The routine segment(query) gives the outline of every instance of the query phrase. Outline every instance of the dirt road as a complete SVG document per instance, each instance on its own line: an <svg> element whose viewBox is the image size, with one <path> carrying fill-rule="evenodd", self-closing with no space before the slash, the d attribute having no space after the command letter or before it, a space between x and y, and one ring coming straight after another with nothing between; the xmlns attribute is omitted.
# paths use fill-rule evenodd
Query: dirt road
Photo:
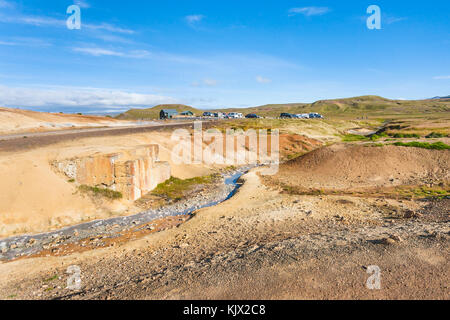
<svg viewBox="0 0 450 320"><path fill-rule="evenodd" d="M146 133L154 131L192 127L194 123L192 122L178 122L174 123L170 123L145 125L134 126L118 127L79 129L58 131L16 134L0 136L0 152L6 152L26 150L43 147L65 141L70 141L85 138L97 137L118 136L133 134ZM203 128L208 128L208 122L203 122Z"/></svg>

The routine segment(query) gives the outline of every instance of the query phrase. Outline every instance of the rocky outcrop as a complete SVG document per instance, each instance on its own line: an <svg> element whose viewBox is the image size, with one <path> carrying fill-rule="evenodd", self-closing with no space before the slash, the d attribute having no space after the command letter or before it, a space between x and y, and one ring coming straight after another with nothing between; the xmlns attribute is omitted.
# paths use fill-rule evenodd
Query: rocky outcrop
<svg viewBox="0 0 450 320"><path fill-rule="evenodd" d="M169 163L159 161L159 145L146 145L133 149L111 154L102 154L98 153L90 156L57 161L54 164L58 170L77 183L81 185L96 186L102 186L122 193L123 197L128 200L136 200L152 190L159 184L170 178L171 174L171 169Z"/></svg>

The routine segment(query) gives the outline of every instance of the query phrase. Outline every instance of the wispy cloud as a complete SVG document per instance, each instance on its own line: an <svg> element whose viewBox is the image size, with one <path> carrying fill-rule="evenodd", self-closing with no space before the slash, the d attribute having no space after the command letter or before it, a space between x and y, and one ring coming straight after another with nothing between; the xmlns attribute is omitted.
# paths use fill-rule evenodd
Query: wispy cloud
<svg viewBox="0 0 450 320"><path fill-rule="evenodd" d="M407 17L397 17L383 12L382 15L381 20L382 24L388 25L404 21L408 19ZM363 16L359 16L358 18L361 22L365 24L368 16L361 15Z"/></svg>
<svg viewBox="0 0 450 320"><path fill-rule="evenodd" d="M89 3L87 1L81 0L75 0L74 3L75 4L79 6L81 8L82 8L86 9L91 7Z"/></svg>
<svg viewBox="0 0 450 320"><path fill-rule="evenodd" d="M111 48L104 48L94 45L74 47L73 46L72 51L80 53L97 57L106 56L125 58L142 59L150 59L160 61L183 64L198 65L210 65L214 63L214 62L202 57L194 57L175 54L164 52L153 52L146 50L133 50L125 51L121 49ZM213 80L210 80L210 85Z"/></svg>
<svg viewBox="0 0 450 320"><path fill-rule="evenodd" d="M218 81L213 79L203 79L203 80L199 82L200 81L196 81L192 83L191 82L191 86L196 87L200 87L204 86L213 87L217 85L218 83Z"/></svg>
<svg viewBox="0 0 450 320"><path fill-rule="evenodd" d="M436 76L432 78L435 80L446 80L450 79L450 75L446 75L444 76Z"/></svg>
<svg viewBox="0 0 450 320"><path fill-rule="evenodd" d="M302 14L306 16L310 16L323 15L331 11L331 9L327 7L303 7L299 8L292 8L288 11L291 16L299 14Z"/></svg>
<svg viewBox="0 0 450 320"><path fill-rule="evenodd" d="M271 83L272 81L271 79L262 77L263 76L257 76L256 79L257 82L260 83L264 84Z"/></svg>
<svg viewBox="0 0 450 320"><path fill-rule="evenodd" d="M211 79L204 79L203 81L205 85L210 86L216 86L217 84L217 80Z"/></svg>
<svg viewBox="0 0 450 320"><path fill-rule="evenodd" d="M90 55L98 57L103 56L116 56L121 57L125 56L125 54L121 52L100 48L73 48L73 51Z"/></svg>
<svg viewBox="0 0 450 320"><path fill-rule="evenodd" d="M36 26L58 26L60 27L65 26L65 20L52 18L51 17L33 16L14 15L10 15L0 14L0 22L7 23L11 23L24 24Z"/></svg>
<svg viewBox="0 0 450 320"><path fill-rule="evenodd" d="M52 45L51 43L43 39L26 37L15 37L11 38L0 40L0 45L9 46L21 46L40 47L47 47Z"/></svg>
<svg viewBox="0 0 450 320"><path fill-rule="evenodd" d="M147 58L151 57L151 52L144 50L135 50L123 52L124 51L119 51L108 49L96 47L77 47L72 49L73 51L89 55L98 57L103 56L111 56L129 58L133 58L138 59Z"/></svg>
<svg viewBox="0 0 450 320"><path fill-rule="evenodd" d="M169 97L151 94L145 94L112 89L96 88L63 87L41 88L9 87L0 85L0 105L8 107L51 107L55 106L60 107L98 107L112 109L120 107L148 107L164 103L176 103L178 100Z"/></svg>
<svg viewBox="0 0 450 320"><path fill-rule="evenodd" d="M9 2L5 0L0 0L0 8L5 8L10 9L15 7L15 5L11 2Z"/></svg>
<svg viewBox="0 0 450 320"><path fill-rule="evenodd" d="M394 23L403 21L408 19L405 17L397 17L388 15L384 15L382 18L382 22L389 25Z"/></svg>
<svg viewBox="0 0 450 320"><path fill-rule="evenodd" d="M189 15L185 17L185 21L186 21L188 25L193 26L194 26L200 22L205 18L205 16L200 14L197 14L193 15Z"/></svg>
<svg viewBox="0 0 450 320"><path fill-rule="evenodd" d="M66 20L62 19L45 16L38 16L15 14L0 14L0 22L7 23L23 24L36 26L43 27L47 26L62 27L66 28ZM108 23L94 24L82 23L82 29L95 30L106 31L114 33L129 34L133 34L136 32L130 29L119 27Z"/></svg>
<svg viewBox="0 0 450 320"><path fill-rule="evenodd" d="M85 28L95 30L102 30L111 32L116 33L129 34L133 34L136 32L135 31L130 29L118 27L107 23L103 23L101 24L82 24L82 28Z"/></svg>

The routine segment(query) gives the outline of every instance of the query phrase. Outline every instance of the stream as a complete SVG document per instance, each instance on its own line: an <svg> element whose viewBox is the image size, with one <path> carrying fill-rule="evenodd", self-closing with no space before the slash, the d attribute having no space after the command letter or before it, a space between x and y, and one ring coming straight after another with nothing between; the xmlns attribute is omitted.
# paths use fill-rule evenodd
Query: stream
<svg viewBox="0 0 450 320"><path fill-rule="evenodd" d="M222 174L222 183L215 186L205 194L197 194L188 199L184 199L172 204L156 209L149 210L129 216L124 216L92 221L64 228L59 230L32 235L23 235L0 239L0 261L8 261L23 257L30 256L39 253L52 244L57 240L58 245L65 244L76 243L84 239L101 236L112 237L123 231L163 218L172 216L191 215L196 211L200 209L215 206L229 199L236 193L240 186L238 179L253 167L242 167L232 172Z"/></svg>

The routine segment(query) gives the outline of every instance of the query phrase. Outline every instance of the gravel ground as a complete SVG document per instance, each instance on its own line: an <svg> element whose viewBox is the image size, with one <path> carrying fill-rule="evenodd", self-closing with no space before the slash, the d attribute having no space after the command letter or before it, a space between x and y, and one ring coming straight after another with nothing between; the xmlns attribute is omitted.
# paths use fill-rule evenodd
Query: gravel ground
<svg viewBox="0 0 450 320"><path fill-rule="evenodd" d="M177 227L130 242L118 247L95 250L65 257L49 257L21 260L0 265L0 292L8 299L277 299L449 299L449 246L450 224L449 214L450 200L446 199L413 204L392 200L363 198L344 196L297 196L281 194L260 184L258 177L253 171L244 176L245 183L233 198L216 206L200 210L193 218ZM75 264L81 268L82 289L76 291L66 290L67 268ZM370 290L365 285L370 275L367 271L372 264L381 269L381 290ZM410 212L412 204L416 206L414 215L398 214Z"/></svg>

